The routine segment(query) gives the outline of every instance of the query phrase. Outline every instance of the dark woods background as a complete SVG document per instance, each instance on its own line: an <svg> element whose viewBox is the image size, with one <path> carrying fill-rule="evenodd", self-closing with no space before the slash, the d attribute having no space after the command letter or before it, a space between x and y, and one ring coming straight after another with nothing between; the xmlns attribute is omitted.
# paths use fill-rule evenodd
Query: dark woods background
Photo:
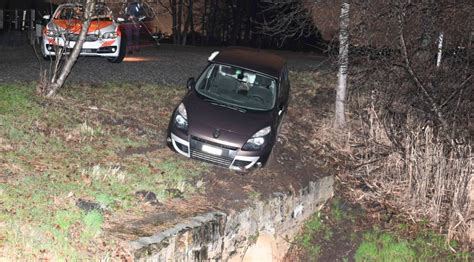
<svg viewBox="0 0 474 262"><path fill-rule="evenodd" d="M140 1L146 8L147 21L155 24L154 30L159 31L154 33L163 33L164 37L160 42L171 43L182 45L206 45L217 46L240 45L261 48L278 48L294 50L314 50L315 46L319 50L325 49L326 44L321 38L316 27L308 27L304 33L288 37L266 30L264 25L266 21L285 19L284 13L292 9L274 8L272 1L266 0L152 0L150 1ZM0 10L36 10L36 19L45 14L54 11L58 4L66 2L75 2L71 0L24 0L20 1L8 0L0 0ZM121 11L129 1L115 0L107 0L108 4L114 12L116 16L120 16ZM4 27L1 31L9 30L8 15L4 15ZM294 21L295 26L299 21ZM290 7L297 4L289 4Z"/></svg>
<svg viewBox="0 0 474 262"><path fill-rule="evenodd" d="M272 1L266 0L160 0L159 5L172 16L172 35L169 40L176 44L213 45L241 45L262 48L280 48L296 50L308 50L316 47L322 49L325 45L315 27L309 27L305 30L304 34L296 35L292 37L283 37L265 29L264 23L269 20L282 19L280 20L288 19L285 15L286 9L274 9ZM288 4L293 6L298 4Z"/></svg>

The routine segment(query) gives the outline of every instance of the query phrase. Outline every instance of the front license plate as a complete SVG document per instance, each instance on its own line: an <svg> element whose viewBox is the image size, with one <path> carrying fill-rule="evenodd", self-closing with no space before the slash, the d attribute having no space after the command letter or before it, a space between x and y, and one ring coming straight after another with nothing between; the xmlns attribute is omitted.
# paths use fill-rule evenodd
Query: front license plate
<svg viewBox="0 0 474 262"><path fill-rule="evenodd" d="M213 155L220 155L218 156L222 155L222 149L206 145L202 145L202 151Z"/></svg>

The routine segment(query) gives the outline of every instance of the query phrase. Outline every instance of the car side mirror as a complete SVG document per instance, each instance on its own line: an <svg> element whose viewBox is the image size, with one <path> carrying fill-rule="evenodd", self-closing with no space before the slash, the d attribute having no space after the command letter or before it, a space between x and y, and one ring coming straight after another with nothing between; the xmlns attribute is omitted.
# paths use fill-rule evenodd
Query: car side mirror
<svg viewBox="0 0 474 262"><path fill-rule="evenodd" d="M187 82L187 87L190 91L195 85L195 81L194 77L190 77Z"/></svg>
<svg viewBox="0 0 474 262"><path fill-rule="evenodd" d="M115 20L119 23L121 23L125 22L125 19L121 17L119 17Z"/></svg>
<svg viewBox="0 0 474 262"><path fill-rule="evenodd" d="M278 110L278 116L280 116L284 113L285 109L284 105L282 104L280 104L278 108L279 112Z"/></svg>
<svg viewBox="0 0 474 262"><path fill-rule="evenodd" d="M51 16L49 15L44 15L42 18L46 20L50 20Z"/></svg>

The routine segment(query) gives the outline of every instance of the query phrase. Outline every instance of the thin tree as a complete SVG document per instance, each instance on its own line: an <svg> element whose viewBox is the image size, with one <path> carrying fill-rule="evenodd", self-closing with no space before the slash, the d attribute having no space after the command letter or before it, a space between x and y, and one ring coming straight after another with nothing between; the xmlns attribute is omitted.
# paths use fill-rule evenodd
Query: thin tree
<svg viewBox="0 0 474 262"><path fill-rule="evenodd" d="M194 13L193 15L194 9L193 0L189 0L188 3L188 19L190 27L190 31L192 39L192 41L191 41L194 46L195 43L195 28L194 17Z"/></svg>
<svg viewBox="0 0 474 262"><path fill-rule="evenodd" d="M436 67L440 67L442 59L443 45L444 37L444 33L442 32L439 33L438 42L438 51L437 58Z"/></svg>
<svg viewBox="0 0 474 262"><path fill-rule="evenodd" d="M170 11L172 18L172 26L173 42L174 44L178 44L179 40L178 35L178 30L179 30L177 22L178 21L177 16L177 0L169 0L169 6L171 10Z"/></svg>
<svg viewBox="0 0 474 262"><path fill-rule="evenodd" d="M292 39L296 39L308 36L317 30L312 19L312 12L316 12L319 1L315 1L312 3L308 3L304 0L286 0L264 5L261 13L263 14L263 20L260 24L260 31L266 35L279 40L281 46L285 41Z"/></svg>
<svg viewBox="0 0 474 262"><path fill-rule="evenodd" d="M177 37L177 43L175 44L181 44L183 40L182 32L183 22L183 13L184 1L182 0L178 0L177 11L177 28L176 32L177 34L176 39Z"/></svg>
<svg viewBox="0 0 474 262"><path fill-rule="evenodd" d="M332 23L326 21L322 23L316 18L321 18L321 10L335 4L334 2L324 1L288 0L270 4L264 11L264 15L269 13L271 17L264 17L264 21L261 26L264 33L272 37L280 38L282 42L290 38L298 38L303 37L316 31L316 22L319 27L324 27L324 23L327 23L326 27L331 27ZM339 19L339 31L338 82L336 86L335 115L334 120L335 128L344 128L346 125L345 108L347 89L349 57L349 22L350 24L349 11L350 7L349 0L343 0L340 9L341 11ZM280 18L285 16L285 20Z"/></svg>
<svg viewBox="0 0 474 262"><path fill-rule="evenodd" d="M79 34L78 39L75 44L69 56L63 56L65 50L56 50L60 52L57 52L55 66L53 67L53 71L49 79L40 81L38 88L40 93L48 97L53 97L64 84L78 58L87 35L92 18L92 15L95 8L96 0L86 0L83 15L81 22L81 30ZM60 66L62 58L65 58L64 65ZM66 38L64 33L62 38Z"/></svg>
<svg viewBox="0 0 474 262"><path fill-rule="evenodd" d="M349 50L349 13L350 5L348 0L343 0L341 7L340 21L339 42L339 56L338 61L339 65L338 76L338 83L336 89L335 114L335 128L343 128L346 126L345 109L346 98L347 88L348 66L349 62L348 60Z"/></svg>

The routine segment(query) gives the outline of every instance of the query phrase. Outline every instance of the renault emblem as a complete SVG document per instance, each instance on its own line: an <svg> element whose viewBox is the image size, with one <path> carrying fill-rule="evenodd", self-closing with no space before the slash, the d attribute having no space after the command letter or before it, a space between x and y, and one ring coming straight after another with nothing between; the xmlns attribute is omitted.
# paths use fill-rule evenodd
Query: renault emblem
<svg viewBox="0 0 474 262"><path fill-rule="evenodd" d="M214 138L218 138L220 135L220 129L215 129L213 135Z"/></svg>

